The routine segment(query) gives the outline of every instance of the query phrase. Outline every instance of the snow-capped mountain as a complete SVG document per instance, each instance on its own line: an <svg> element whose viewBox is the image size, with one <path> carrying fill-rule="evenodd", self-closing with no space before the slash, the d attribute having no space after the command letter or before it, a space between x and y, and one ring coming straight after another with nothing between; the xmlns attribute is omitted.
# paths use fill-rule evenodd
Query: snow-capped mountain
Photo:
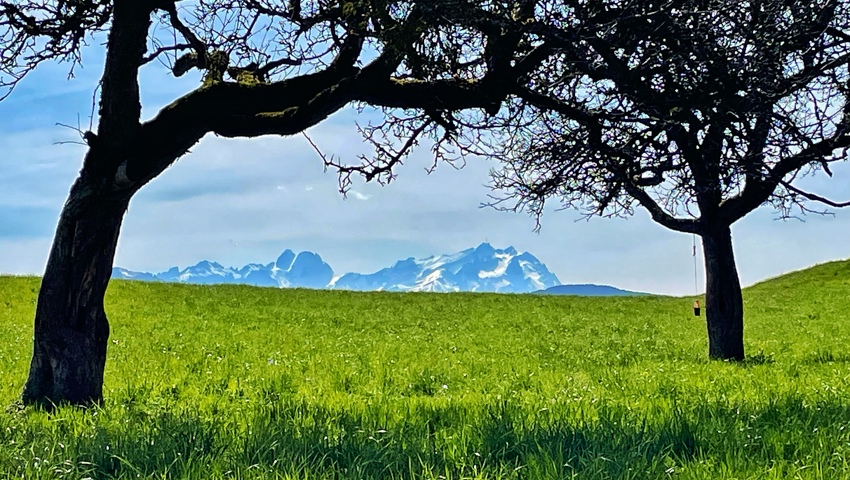
<svg viewBox="0 0 850 480"><path fill-rule="evenodd" d="M333 282L330 288L354 290L415 291L448 292L466 291L487 292L518 293L532 292L559 285L560 281L536 258L528 252L518 253L512 246L505 249L496 249L487 243L454 254L433 256L422 259L409 258L371 274L348 273Z"/></svg>
<svg viewBox="0 0 850 480"><path fill-rule="evenodd" d="M532 292L560 285L559 280L534 256L526 252L519 253L512 247L497 250L488 243L453 254L433 256L422 259L408 258L371 274L348 273L335 278L331 267L317 254L307 251L296 254L290 250L285 250L275 262L267 264L249 264L241 268L225 267L215 262L205 261L181 270L177 266L158 274L131 271L118 267L113 269L113 278L140 280L206 284L233 283L275 287L331 288L335 289L360 290L453 292L462 291L514 293Z"/></svg>
<svg viewBox="0 0 850 480"><path fill-rule="evenodd" d="M230 283L272 287L299 287L320 289L326 287L333 278L333 272L330 266L317 254L307 251L296 254L287 248L275 262L264 265L252 263L240 268L225 267L216 262L202 261L195 265L181 270L175 266L165 272L154 274L143 272L134 272L119 267L113 268L112 278L152 281L174 282L200 284L215 284Z"/></svg>

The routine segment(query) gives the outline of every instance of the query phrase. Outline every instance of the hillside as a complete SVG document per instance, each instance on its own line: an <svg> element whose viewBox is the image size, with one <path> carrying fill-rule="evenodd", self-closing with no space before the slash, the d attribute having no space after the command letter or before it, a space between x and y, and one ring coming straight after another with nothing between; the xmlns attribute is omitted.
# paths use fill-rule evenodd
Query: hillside
<svg viewBox="0 0 850 480"><path fill-rule="evenodd" d="M692 317L690 299L648 296L600 298L532 295L393 293L267 289L227 285L207 286L115 281L106 299L112 327L106 383L106 404L94 415L66 408L51 416L36 412L0 415L0 478L475 478L522 479L567 478L850 478L850 331L845 300L850 294L850 262L834 262L757 284L745 290L747 362L742 365L706 361L705 319ZM0 278L0 403L10 405L19 393L28 367L37 278Z"/></svg>
<svg viewBox="0 0 850 480"><path fill-rule="evenodd" d="M535 294L548 295L565 295L588 296L635 296L648 295L644 293L629 291L606 285L586 284L571 284L567 285L559 285L535 292Z"/></svg>
<svg viewBox="0 0 850 480"><path fill-rule="evenodd" d="M838 260L814 266L807 269L792 272L760 282L746 289L751 292L763 293L771 290L778 291L784 291L802 288L805 289L810 286L816 286L821 289L833 292L844 292L850 285L850 260Z"/></svg>

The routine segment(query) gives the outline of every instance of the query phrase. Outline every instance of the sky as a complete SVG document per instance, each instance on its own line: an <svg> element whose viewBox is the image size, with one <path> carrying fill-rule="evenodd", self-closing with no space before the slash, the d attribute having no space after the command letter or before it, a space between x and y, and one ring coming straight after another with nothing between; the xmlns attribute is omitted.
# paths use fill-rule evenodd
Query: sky
<svg viewBox="0 0 850 480"><path fill-rule="evenodd" d="M273 262L284 249L316 251L339 274L347 272L372 273L403 258L452 253L487 242L498 248L512 247L532 253L565 283L594 283L653 293L689 296L703 289L703 265L698 245L696 284L692 236L673 232L653 223L642 210L629 219L584 219L575 211L546 210L540 232L534 232L535 220L524 213L500 212L480 205L487 200L488 171L498 165L478 158L458 170L444 164L428 175L429 151L422 147L397 172L399 177L387 187L357 180L346 198L339 194L335 172L324 172L321 159L303 136L230 139L207 136L187 155L143 189L131 201L119 242L115 265L133 270L159 272L174 266L185 267L206 259L230 266ZM77 68L69 81L67 65L43 65L0 104L0 274L39 274L43 271L58 216L85 152L78 132L63 125L89 129L94 90L103 64L96 58L86 58L85 68ZM850 210L834 212L834 216L808 216L801 220L780 221L770 208L761 208L733 226L733 238L741 280L744 285L823 262L850 257ZM369 120L347 108L307 132L325 154L356 162L356 153L366 151L354 123ZM197 75L174 79L164 68L152 63L141 74L143 113L145 118L197 85ZM833 168L834 178L806 178L805 186L843 201L850 198L850 168L843 164Z"/></svg>

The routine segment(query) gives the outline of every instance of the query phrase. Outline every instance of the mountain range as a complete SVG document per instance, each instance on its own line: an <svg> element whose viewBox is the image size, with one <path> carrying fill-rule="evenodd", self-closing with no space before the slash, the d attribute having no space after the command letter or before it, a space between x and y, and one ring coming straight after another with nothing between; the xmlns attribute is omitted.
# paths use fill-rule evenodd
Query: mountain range
<svg viewBox="0 0 850 480"><path fill-rule="evenodd" d="M529 252L519 252L513 247L498 249L486 243L452 254L431 256L423 259L407 258L371 274L351 273L335 276L332 268L316 253L304 251L297 254L287 248L274 262L266 264L253 263L240 267L225 267L218 263L205 260L181 270L177 266L160 273L137 272L118 267L113 268L112 277L122 279L203 284L226 284L231 283L283 288L293 287L366 291L488 292L511 293L530 293L598 295L627 295L632 293L610 287L598 286L580 286L583 293L576 293L560 283L559 278Z"/></svg>

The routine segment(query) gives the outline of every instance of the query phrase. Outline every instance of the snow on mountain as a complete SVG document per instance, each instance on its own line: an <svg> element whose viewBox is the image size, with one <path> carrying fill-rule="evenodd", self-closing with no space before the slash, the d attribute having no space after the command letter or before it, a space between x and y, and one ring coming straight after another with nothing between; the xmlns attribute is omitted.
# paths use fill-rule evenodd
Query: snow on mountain
<svg viewBox="0 0 850 480"><path fill-rule="evenodd" d="M496 249L487 242L478 246L453 254L433 256L418 260L411 258L397 262L392 266L367 275L355 273L346 274L337 279L330 287L336 289L359 290L410 291L448 292L463 291L515 293L531 292L559 285L560 281L537 259L528 252L518 253L512 246L505 249Z"/></svg>
<svg viewBox="0 0 850 480"><path fill-rule="evenodd" d="M320 256L311 252L302 252L297 255L287 249L275 262L264 265L252 263L240 268L225 267L216 262L204 261L181 270L175 266L165 272L155 274L131 271L119 267L113 268L112 278L152 281L174 282L198 284L221 284L228 283L280 288L287 287L324 288L328 285L333 277L333 272L330 266L322 260Z"/></svg>
<svg viewBox="0 0 850 480"><path fill-rule="evenodd" d="M119 267L115 267L112 271L112 278L118 278L131 280L153 281L157 280L156 275L144 272L135 272Z"/></svg>
<svg viewBox="0 0 850 480"><path fill-rule="evenodd" d="M205 261L181 270L177 266L158 274L131 271L118 267L113 269L113 278L202 284L235 283L271 287L333 288L342 290L455 292L462 291L514 293L533 292L560 285L558 278L547 269L545 265L528 252L519 253L512 247L497 249L486 243L453 254L432 256L422 259L408 258L371 274L349 273L336 277L330 266L317 254L305 251L297 254L286 249L275 262L267 264L249 264L241 268L225 267L215 262Z"/></svg>
<svg viewBox="0 0 850 480"><path fill-rule="evenodd" d="M292 263L287 273L286 278L290 285L301 287L318 289L327 287L333 277L333 271L329 265L323 261L319 255L311 252L301 252L296 257Z"/></svg>

